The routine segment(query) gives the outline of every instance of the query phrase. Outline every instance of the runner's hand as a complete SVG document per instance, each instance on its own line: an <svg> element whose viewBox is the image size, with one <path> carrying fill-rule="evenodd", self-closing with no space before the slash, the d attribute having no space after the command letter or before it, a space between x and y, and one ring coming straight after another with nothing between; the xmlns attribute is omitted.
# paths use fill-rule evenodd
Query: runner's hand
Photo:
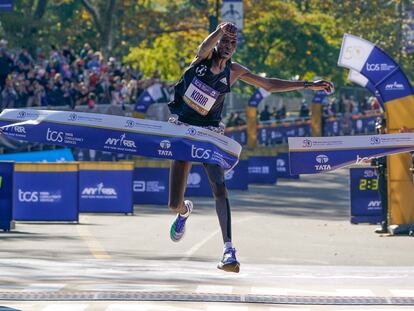
<svg viewBox="0 0 414 311"><path fill-rule="evenodd" d="M218 26L226 36L234 38L237 37L237 32L238 30L236 25L230 22L226 22L222 23Z"/></svg>
<svg viewBox="0 0 414 311"><path fill-rule="evenodd" d="M318 91L323 90L329 95L333 93L334 93L334 87L333 83L328 81L322 80L316 80L318 81L314 81L312 85L308 87L310 89L314 91Z"/></svg>

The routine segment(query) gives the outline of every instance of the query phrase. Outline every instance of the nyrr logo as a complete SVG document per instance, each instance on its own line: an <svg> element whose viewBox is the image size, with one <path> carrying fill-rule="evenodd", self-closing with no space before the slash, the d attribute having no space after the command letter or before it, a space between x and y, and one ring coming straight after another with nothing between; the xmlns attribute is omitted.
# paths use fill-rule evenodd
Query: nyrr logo
<svg viewBox="0 0 414 311"><path fill-rule="evenodd" d="M381 207L381 201L377 200L371 200L368 205L368 207L377 208Z"/></svg>
<svg viewBox="0 0 414 311"><path fill-rule="evenodd" d="M164 140L160 142L160 147L163 149L158 149L158 154L164 156L172 156L172 152L171 150L167 150L171 148L171 142L168 140Z"/></svg>
<svg viewBox="0 0 414 311"><path fill-rule="evenodd" d="M205 65L201 65L197 67L195 71L196 71L197 76L201 76L200 77L205 75L207 71L207 66Z"/></svg>
<svg viewBox="0 0 414 311"><path fill-rule="evenodd" d="M83 189L81 194L83 198L88 197L88 198L92 197L102 196L105 197L116 197L117 193L115 189L113 188L105 188L103 183L99 183L96 187L87 187Z"/></svg>
<svg viewBox="0 0 414 311"><path fill-rule="evenodd" d="M64 132L54 131L49 128L48 127L46 135L46 139L47 141L56 142L60 143L63 142L64 134Z"/></svg>
<svg viewBox="0 0 414 311"><path fill-rule="evenodd" d="M318 164L315 165L316 172L317 171L324 171L331 170L331 165L327 164L329 161L329 160L328 156L322 154L317 156L316 157L315 159Z"/></svg>
<svg viewBox="0 0 414 311"><path fill-rule="evenodd" d="M23 191L20 189L18 189L18 198L19 202L38 202L39 200L39 193L36 191L30 192L32 191Z"/></svg>
<svg viewBox="0 0 414 311"><path fill-rule="evenodd" d="M192 158L197 159L206 159L206 160L210 158L211 157L211 153L212 151L208 149L200 148L195 147L197 146L192 145L191 150L191 154Z"/></svg>
<svg viewBox="0 0 414 311"><path fill-rule="evenodd" d="M380 63L382 64L374 63L366 63L366 70L369 71L389 71L396 67L394 65L390 65L386 63Z"/></svg>
<svg viewBox="0 0 414 311"><path fill-rule="evenodd" d="M309 139L304 139L303 142L302 147L307 148L313 147L312 146L312 141Z"/></svg>
<svg viewBox="0 0 414 311"><path fill-rule="evenodd" d="M120 138L108 138L105 143L105 145L119 146L123 146L131 148L136 148L135 142L132 140L128 140L126 139L126 135L125 133L121 135Z"/></svg>
<svg viewBox="0 0 414 311"><path fill-rule="evenodd" d="M395 82L391 84L387 84L385 87L386 92L387 91L398 90L405 90L405 89L404 85L395 81L393 81Z"/></svg>
<svg viewBox="0 0 414 311"><path fill-rule="evenodd" d="M21 134L26 134L26 129L22 126L6 126L8 127L4 127L4 131L9 132L13 132Z"/></svg>
<svg viewBox="0 0 414 311"><path fill-rule="evenodd" d="M286 172L287 170L286 166L286 162L282 159L277 159L276 164L276 168L278 172Z"/></svg>

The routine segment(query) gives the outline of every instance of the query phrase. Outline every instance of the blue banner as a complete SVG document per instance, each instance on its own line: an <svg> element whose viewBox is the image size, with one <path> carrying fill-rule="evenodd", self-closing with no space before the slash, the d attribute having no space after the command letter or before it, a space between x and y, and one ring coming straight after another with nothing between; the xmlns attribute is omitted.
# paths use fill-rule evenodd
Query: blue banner
<svg viewBox="0 0 414 311"><path fill-rule="evenodd" d="M378 183L377 174L374 168L350 168L350 199L351 219L351 223L357 224L358 223L380 223L382 220L382 208L381 201L378 190L379 185Z"/></svg>
<svg viewBox="0 0 414 311"><path fill-rule="evenodd" d="M230 169L236 165L241 151L241 145L225 136L206 129L193 126L177 125L172 123L123 117L88 113L77 113L62 111L52 111L21 109L6 109L0 115L0 124L5 135L15 139L81 148L85 148L115 153L131 154L152 157L218 164L225 169Z"/></svg>
<svg viewBox="0 0 414 311"><path fill-rule="evenodd" d="M67 162L74 161L74 158L70 149L59 149L55 150L43 151L17 153L3 154L0 155L0 161L4 161L27 162Z"/></svg>
<svg viewBox="0 0 414 311"><path fill-rule="evenodd" d="M335 118L332 117L324 121L323 126L323 136L339 136L341 132L341 124L339 119Z"/></svg>
<svg viewBox="0 0 414 311"><path fill-rule="evenodd" d="M11 11L13 10L14 0L0 0L0 11Z"/></svg>
<svg viewBox="0 0 414 311"><path fill-rule="evenodd" d="M292 175L290 174L289 157L288 153L278 153L276 157L276 172L277 178L294 179L299 179L299 175Z"/></svg>
<svg viewBox="0 0 414 311"><path fill-rule="evenodd" d="M249 157L248 164L248 180L249 184L253 183L266 184L272 184L276 183L277 179L276 158L273 156L256 156L252 157Z"/></svg>
<svg viewBox="0 0 414 311"><path fill-rule="evenodd" d="M225 135L230 138L236 141L240 144L242 145L246 145L247 143L247 130L245 127L240 129L236 128L231 128L230 130L226 130L226 131Z"/></svg>
<svg viewBox="0 0 414 311"><path fill-rule="evenodd" d="M263 99L270 95L270 92L268 92L265 90L261 88L257 88L249 100L248 105L248 106L255 107L259 107L257 106L261 103Z"/></svg>
<svg viewBox="0 0 414 311"><path fill-rule="evenodd" d="M211 188L209 182L208 177L202 165L193 165L187 179L187 185L185 193L185 197L211 197L213 196Z"/></svg>
<svg viewBox="0 0 414 311"><path fill-rule="evenodd" d="M329 171L352 164L358 165L363 164L374 158L386 155L408 152L414 150L414 134L410 133L403 133L401 134L369 135L357 136L319 137L295 138L293 137L289 138L289 156L291 171L292 174L311 174Z"/></svg>
<svg viewBox="0 0 414 311"><path fill-rule="evenodd" d="M327 96L327 93L324 91L318 91L314 93L314 96L312 100L312 103L321 104L323 104Z"/></svg>
<svg viewBox="0 0 414 311"><path fill-rule="evenodd" d="M3 230L8 231L12 229L13 209L13 182L14 162L0 162L0 229Z"/></svg>
<svg viewBox="0 0 414 311"><path fill-rule="evenodd" d="M133 170L102 170L104 169L98 170L82 169L81 165L79 173L79 212L104 213L133 213L133 194L132 190L133 184Z"/></svg>
<svg viewBox="0 0 414 311"><path fill-rule="evenodd" d="M225 182L227 189L232 190L248 190L248 161L246 160L241 160L237 166L232 170L227 172L225 175Z"/></svg>
<svg viewBox="0 0 414 311"><path fill-rule="evenodd" d="M162 205L167 206L168 202L169 184L169 168L135 168L134 172L133 183L134 200L134 204L147 204Z"/></svg>
<svg viewBox="0 0 414 311"><path fill-rule="evenodd" d="M14 199L14 219L24 221L78 221L78 171L56 171L52 172L42 171L18 171L16 170L14 174L13 201Z"/></svg>

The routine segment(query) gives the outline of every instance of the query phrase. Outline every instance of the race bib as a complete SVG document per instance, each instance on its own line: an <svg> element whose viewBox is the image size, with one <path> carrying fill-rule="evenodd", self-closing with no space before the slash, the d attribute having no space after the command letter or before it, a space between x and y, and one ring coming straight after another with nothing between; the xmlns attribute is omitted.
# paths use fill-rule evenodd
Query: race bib
<svg viewBox="0 0 414 311"><path fill-rule="evenodd" d="M188 87L185 93L183 98L186 104L203 116L207 115L211 108L213 106L220 94L212 88L201 81L195 77L194 77L192 81Z"/></svg>

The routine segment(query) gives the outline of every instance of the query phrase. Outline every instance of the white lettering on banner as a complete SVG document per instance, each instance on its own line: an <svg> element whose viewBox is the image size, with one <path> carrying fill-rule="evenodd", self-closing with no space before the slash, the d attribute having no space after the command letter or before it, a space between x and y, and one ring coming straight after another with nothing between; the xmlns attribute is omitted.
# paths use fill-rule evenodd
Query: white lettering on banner
<svg viewBox="0 0 414 311"><path fill-rule="evenodd" d="M96 187L87 187L83 189L81 194L81 198L86 199L116 199L118 198L116 190L113 188L105 188L103 183L99 183Z"/></svg>
<svg viewBox="0 0 414 311"><path fill-rule="evenodd" d="M309 139L304 139L303 141L303 145L301 145L305 148L309 148L312 147L312 141Z"/></svg>
<svg viewBox="0 0 414 311"><path fill-rule="evenodd" d="M48 141L62 143L63 141L64 136L64 132L52 131L49 127L47 130L46 136L46 140Z"/></svg>
<svg viewBox="0 0 414 311"><path fill-rule="evenodd" d="M278 172L286 172L287 170L285 161L282 159L277 159L276 163L276 167Z"/></svg>
<svg viewBox="0 0 414 311"><path fill-rule="evenodd" d="M390 65L386 63L380 63L382 64L376 63L371 63L371 64L367 62L366 65L366 70L369 71L389 71L395 68L395 66L394 65Z"/></svg>
<svg viewBox="0 0 414 311"><path fill-rule="evenodd" d="M108 138L105 143L107 145L118 146L122 146L132 148L136 148L135 142L132 140L128 140L126 139L126 135L125 133L121 135L120 138Z"/></svg>
<svg viewBox="0 0 414 311"><path fill-rule="evenodd" d="M225 178L225 180L231 180L233 178L234 174L234 170L232 170L227 172L226 172L224 176Z"/></svg>
<svg viewBox="0 0 414 311"><path fill-rule="evenodd" d="M357 157L355 164L360 165L366 164L368 163L376 157L360 157L358 154Z"/></svg>
<svg viewBox="0 0 414 311"><path fill-rule="evenodd" d="M199 188L200 186L201 181L201 177L199 173L193 172L195 173L190 173L188 176L187 183L187 187L192 188Z"/></svg>
<svg viewBox="0 0 414 311"><path fill-rule="evenodd" d="M160 142L160 147L163 149L158 149L158 154L164 156L173 156L172 152L171 150L167 150L171 148L171 142L168 140L164 140Z"/></svg>
<svg viewBox="0 0 414 311"><path fill-rule="evenodd" d="M145 181L137 180L133 182L133 191L136 192L150 192L157 193L164 192L167 188L157 180Z"/></svg>
<svg viewBox="0 0 414 311"><path fill-rule="evenodd" d="M62 196L59 190L55 193L53 193L46 191L24 191L20 189L18 189L18 198L19 202L23 202L34 203L38 202L45 203L53 203L58 202L61 200Z"/></svg>
<svg viewBox="0 0 414 311"><path fill-rule="evenodd" d="M405 90L405 88L403 84L399 83L396 81L392 82L394 83L388 84L386 85L385 88L386 91L399 90Z"/></svg>
<svg viewBox="0 0 414 311"><path fill-rule="evenodd" d="M198 148L194 145L192 145L191 150L191 157L195 159L206 159L206 160L210 158L211 156L211 150L202 148Z"/></svg>
<svg viewBox="0 0 414 311"><path fill-rule="evenodd" d="M376 174L374 170L365 170L363 174L363 175L365 178L374 177Z"/></svg>
<svg viewBox="0 0 414 311"><path fill-rule="evenodd" d="M324 171L331 170L331 166L329 164L325 164L329 162L329 160L328 156L322 154L315 157L316 161L316 162L320 164L315 165L316 172L317 171Z"/></svg>
<svg viewBox="0 0 414 311"><path fill-rule="evenodd" d="M268 174L270 173L270 169L269 166L251 166L247 168L249 169L248 170L249 174Z"/></svg>
<svg viewBox="0 0 414 311"><path fill-rule="evenodd" d="M371 206L371 209L379 208L381 205L381 201L377 200L371 200L368 205L369 209Z"/></svg>

